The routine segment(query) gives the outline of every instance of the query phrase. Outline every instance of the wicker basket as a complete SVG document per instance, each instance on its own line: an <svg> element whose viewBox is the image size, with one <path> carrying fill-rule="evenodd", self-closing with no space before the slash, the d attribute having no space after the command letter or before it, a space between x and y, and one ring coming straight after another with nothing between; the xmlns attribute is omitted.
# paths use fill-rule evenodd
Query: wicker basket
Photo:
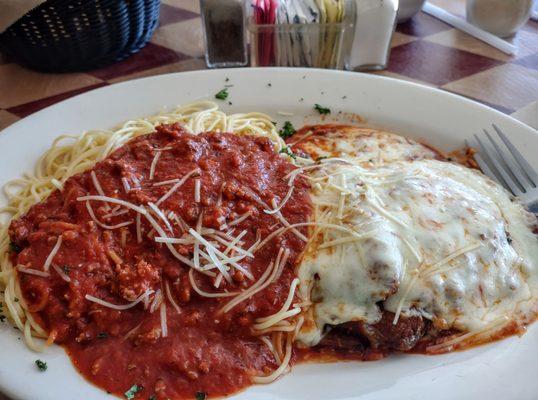
<svg viewBox="0 0 538 400"><path fill-rule="evenodd" d="M160 0L48 0L26 14L18 20L0 35L0 50L17 62L36 70L56 72L79 71L93 69L125 58L141 49L150 38L158 23Z"/></svg>

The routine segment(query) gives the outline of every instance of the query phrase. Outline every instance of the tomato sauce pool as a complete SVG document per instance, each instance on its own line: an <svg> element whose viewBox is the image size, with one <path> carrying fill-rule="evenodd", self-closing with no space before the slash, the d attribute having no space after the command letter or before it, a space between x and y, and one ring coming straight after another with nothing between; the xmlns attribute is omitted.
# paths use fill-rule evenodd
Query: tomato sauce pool
<svg viewBox="0 0 538 400"><path fill-rule="evenodd" d="M12 256L14 265L43 271L52 250L58 247L45 277L18 272L21 290L30 312L55 342L63 346L80 372L90 381L109 392L122 396L130 390L136 399L177 399L229 395L251 384L254 376L268 375L278 367L272 354L253 332L255 320L278 312L288 296L299 256L305 245L299 234L307 235L306 229L299 229L300 233L289 231L270 240L251 257L242 257L240 268L231 268L225 277L216 266L202 273L186 265L181 258L193 261L204 247L199 244L197 249L187 231L191 228L206 232L218 244L215 232L226 232L233 238L242 235L236 245L247 249L287 223L293 224L307 221L312 210L306 181L299 177L289 200L278 213L264 213L265 208L282 202L289 190L286 176L296 168L273 150L272 144L265 138L220 133L188 134L178 125L159 126L155 132L132 140L90 170L69 179L62 190L53 192L45 201L32 207L26 215L10 224L10 238L21 251ZM207 297L193 290L192 279L200 292L227 294L245 290L260 279L281 248L289 250L289 259L280 276L265 289L225 312L221 309L235 297ZM171 244L156 242L163 232L169 237L181 239ZM81 201L84 196L103 196L129 203L104 201L96 197ZM144 208L149 217L142 215L128 204ZM157 224L161 231L151 224L150 217Z"/></svg>

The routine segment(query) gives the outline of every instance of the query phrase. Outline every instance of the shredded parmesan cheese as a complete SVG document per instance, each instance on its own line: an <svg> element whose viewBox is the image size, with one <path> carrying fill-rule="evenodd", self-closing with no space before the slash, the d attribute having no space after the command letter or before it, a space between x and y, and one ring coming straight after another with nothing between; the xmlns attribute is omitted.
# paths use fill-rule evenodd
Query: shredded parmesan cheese
<svg viewBox="0 0 538 400"><path fill-rule="evenodd" d="M50 273L42 271L24 267L20 265L18 267L17 265L17 270L23 273L42 277L46 277L45 278L50 276Z"/></svg>
<svg viewBox="0 0 538 400"><path fill-rule="evenodd" d="M131 191L131 187L127 178L123 177L121 179L122 183L125 193L127 193Z"/></svg>
<svg viewBox="0 0 538 400"><path fill-rule="evenodd" d="M69 283L71 280L69 276L58 266L56 264L52 264L52 266L61 278L65 281Z"/></svg>
<svg viewBox="0 0 538 400"><path fill-rule="evenodd" d="M287 202L291 197L293 193L295 186L291 186L286 195L281 203L276 209L270 210L265 210L263 211L267 214L274 214L281 210L284 207Z"/></svg>
<svg viewBox="0 0 538 400"><path fill-rule="evenodd" d="M167 317L166 310L166 304L163 302L160 307L160 311L161 327L162 337L167 337L168 335Z"/></svg>
<svg viewBox="0 0 538 400"><path fill-rule="evenodd" d="M173 231L173 229L168 219L164 213L153 203L148 201L148 205L161 220L162 220L169 231L171 234Z"/></svg>
<svg viewBox="0 0 538 400"><path fill-rule="evenodd" d="M189 172L183 177L180 180L178 179L162 182L160 184L164 184L171 183L175 182L174 186L157 201L156 204L158 206L165 201L176 191L192 176L197 173L199 173L199 169L193 169L193 170ZM155 186L160 185L158 184L153 185Z"/></svg>
<svg viewBox="0 0 538 400"><path fill-rule="evenodd" d="M86 201L86 208L89 214L91 219L99 226L105 229L112 230L124 227L132 224L133 222L134 221L129 221L121 223L114 225L108 225L103 223L98 220L89 201Z"/></svg>
<svg viewBox="0 0 538 400"><path fill-rule="evenodd" d="M196 178L194 181L194 202L199 203L201 199L201 182L200 178Z"/></svg>
<svg viewBox="0 0 538 400"><path fill-rule="evenodd" d="M155 155L150 166L149 179L152 180L154 179L155 171L156 166L159 159L161 155L161 151L157 150Z"/></svg>
<svg viewBox="0 0 538 400"><path fill-rule="evenodd" d="M92 179L92 181L96 190L101 196L105 196L105 194L99 182L95 172L93 169L90 174Z"/></svg>
<svg viewBox="0 0 538 400"><path fill-rule="evenodd" d="M112 203L122 205L139 213L144 215L148 212L143 208L135 205L129 202L123 200L105 196L98 196L88 195L77 198L77 201L85 201L89 200L100 201L108 203Z"/></svg>
<svg viewBox="0 0 538 400"><path fill-rule="evenodd" d="M201 290L194 279L194 269L190 269L188 275L189 273L189 279L192 287L195 291L197 293L202 297L215 298L228 297L235 296L239 293L237 292L227 292L211 293Z"/></svg>
<svg viewBox="0 0 538 400"><path fill-rule="evenodd" d="M165 290L167 298L170 303L178 314L181 313L180 307L178 305L175 301L172 295L169 285L168 281L165 281Z"/></svg>
<svg viewBox="0 0 538 400"><path fill-rule="evenodd" d="M89 301L102 305L102 306L121 311L129 309L135 306L142 301L147 297L153 293L153 290L148 290L140 296L134 301L130 303L123 305L116 305L93 296L88 294L85 295L85 298Z"/></svg>
<svg viewBox="0 0 538 400"><path fill-rule="evenodd" d="M52 250L47 257L43 266L43 270L47 272L49 271L50 266L53 261L54 258L58 252L61 246L62 242L62 237L63 236L59 235L57 241Z"/></svg>
<svg viewBox="0 0 538 400"><path fill-rule="evenodd" d="M234 220L228 223L228 226L233 226L237 225L242 222L248 218L252 215L252 211L250 210L240 216Z"/></svg>

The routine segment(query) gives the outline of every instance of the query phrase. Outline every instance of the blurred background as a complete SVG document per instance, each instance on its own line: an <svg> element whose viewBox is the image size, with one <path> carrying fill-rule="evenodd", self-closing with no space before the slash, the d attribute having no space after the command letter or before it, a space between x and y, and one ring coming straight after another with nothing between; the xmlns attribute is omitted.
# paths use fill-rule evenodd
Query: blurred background
<svg viewBox="0 0 538 400"><path fill-rule="evenodd" d="M160 74L211 68L247 66L274 66L330 68L377 74L420 83L455 93L480 102L508 114L519 112L538 117L538 24L531 0L431 0L350 0L46 0L0 0L0 129L49 105L83 92L122 81Z"/></svg>

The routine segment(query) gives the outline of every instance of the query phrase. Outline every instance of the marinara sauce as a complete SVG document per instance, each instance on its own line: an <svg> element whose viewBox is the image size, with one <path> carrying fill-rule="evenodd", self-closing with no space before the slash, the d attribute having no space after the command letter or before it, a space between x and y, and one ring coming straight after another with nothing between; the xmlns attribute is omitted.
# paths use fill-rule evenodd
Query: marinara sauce
<svg viewBox="0 0 538 400"><path fill-rule="evenodd" d="M289 189L286 176L296 168L276 152L268 139L224 133L188 134L178 125L159 126L154 133L133 139L90 170L67 180L62 191L56 190L43 202L32 207L27 214L11 224L9 233L12 241L22 250L11 257L14 264L41 271L60 235L63 241L53 260L49 278L19 272L18 277L24 298L35 319L67 351L76 367L87 379L103 389L121 396L136 384L135 399L177 399L229 395L250 384L253 376L267 375L277 368L271 352L253 333L252 326L257 318L273 314L281 308L288 295L296 264L305 244L297 235L290 231L270 241L250 258L243 259L240 264L253 275L253 280L234 268L229 271L232 282L222 279L216 288L216 277L194 272L193 276L200 289L207 292L238 292L246 289L259 279L281 248L289 249L290 257L280 277L265 289L225 313L220 309L234 297L212 298L201 296L192 289L188 274L191 268L175 258L165 244L154 241L158 234L143 215L137 232L137 211L112 203L76 200L81 196L99 195L91 171L106 196L144 206L170 237L181 238L185 231L170 217L171 233L162 219L147 206L150 202L156 204L171 188L177 180L197 169L180 187L157 206L166 217L174 213L191 229L200 224L204 228L227 232L235 238L245 230L240 242L245 249L283 225L276 215L265 213L263 204L281 203ZM312 210L306 181L298 176L291 198L281 209L282 217L291 224L307 221ZM88 295L116 305L127 305L149 290L153 291L146 301L124 310L118 310L87 300ZM166 338L163 333L160 307L152 308L158 289L166 306ZM193 260L194 244L172 244L179 254ZM90 216L90 207L97 220L109 228L102 227ZM233 225L228 225L248 213L248 217ZM196 197L198 178L200 197ZM109 229L128 222L126 226Z"/></svg>

